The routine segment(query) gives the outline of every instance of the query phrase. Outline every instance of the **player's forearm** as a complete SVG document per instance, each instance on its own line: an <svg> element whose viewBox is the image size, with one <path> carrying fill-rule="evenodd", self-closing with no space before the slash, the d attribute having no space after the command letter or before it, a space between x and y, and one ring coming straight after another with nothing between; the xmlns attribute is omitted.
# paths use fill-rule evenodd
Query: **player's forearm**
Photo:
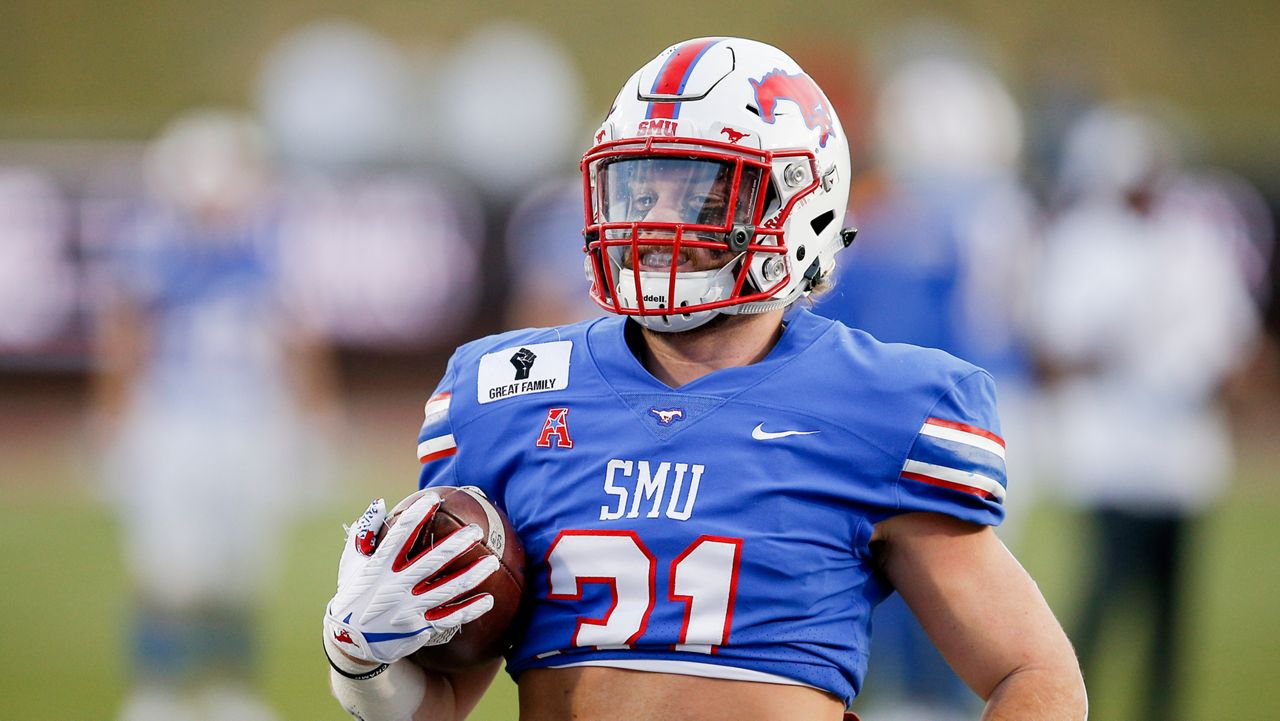
<svg viewBox="0 0 1280 721"><path fill-rule="evenodd" d="M352 717L364 721L454 721L451 685L440 683L409 660L403 659L388 664L368 661L351 656L336 643L326 630L324 638L325 653L330 663L330 686L333 696ZM432 709L431 715L423 715L424 709Z"/></svg>
<svg viewBox="0 0 1280 721"><path fill-rule="evenodd" d="M1053 666L1028 666L1011 673L998 684L990 696L981 719L985 721L1082 721L1087 718L1087 701L1086 690L1078 666L1073 662Z"/></svg>
<svg viewBox="0 0 1280 721"><path fill-rule="evenodd" d="M412 717L412 721L463 721L468 710L459 710L454 688L448 677L442 675L423 671L426 684L426 688L422 701Z"/></svg>
<svg viewBox="0 0 1280 721"><path fill-rule="evenodd" d="M502 667L503 660L497 659L492 662L472 669L444 674L425 672L427 686L422 703L412 721L463 721L476 707L493 682Z"/></svg>
<svg viewBox="0 0 1280 721"><path fill-rule="evenodd" d="M384 671L371 678L351 678L375 671L382 664L368 665L343 653L337 662L349 675L344 674L335 668L331 669L330 682L334 696L353 717L370 721L462 721L470 710L469 706L460 703L453 684L447 676L426 671L407 660L401 660L388 665Z"/></svg>

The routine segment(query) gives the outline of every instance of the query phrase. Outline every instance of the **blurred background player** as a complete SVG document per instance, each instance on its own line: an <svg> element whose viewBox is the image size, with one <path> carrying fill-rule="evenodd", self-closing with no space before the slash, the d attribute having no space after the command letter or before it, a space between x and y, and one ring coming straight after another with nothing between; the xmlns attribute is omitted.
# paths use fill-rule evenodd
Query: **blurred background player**
<svg viewBox="0 0 1280 721"><path fill-rule="evenodd" d="M1023 128L1018 109L999 77L970 52L947 46L965 38L939 34L933 26L911 34L911 54L894 62L875 99L873 138L877 166L855 181L851 201L859 236L842 257L833 289L819 298L814 311L871 333L879 340L939 348L990 371L997 382L1002 433L1008 443L1006 463L1019 485L999 535L1010 544L1030 504L1032 478L1029 418L1033 392L1030 356L1023 317L1036 233L1034 206L1016 174ZM868 718L939 721L974 717L978 700L946 664L900 597L895 594L876 609L866 712Z"/></svg>
<svg viewBox="0 0 1280 721"><path fill-rule="evenodd" d="M1082 611L1072 633L1087 676L1097 674L1105 624L1126 609L1141 608L1133 617L1150 623L1150 641L1136 678L1142 712L1123 716L1151 721L1181 718L1184 706L1177 677L1184 656L1186 559L1196 522L1215 505L1232 470L1232 448L1220 402L1223 385L1250 357L1260 320L1246 276L1256 275L1264 248L1240 243L1245 220L1207 176L1193 176L1183 168L1177 136L1154 114L1133 106L1107 105L1088 113L1068 134L1057 199L1060 210L1047 232L1046 256L1039 279L1039 339L1052 382L1054 444L1046 446L1061 494L1085 509L1094 535Z"/></svg>
<svg viewBox="0 0 1280 721"><path fill-rule="evenodd" d="M257 81L256 102L273 146L280 148L280 247L282 271L306 322L342 348L386 351L447 344L477 320L485 287L477 281L478 263L484 252L485 219L470 187L422 164L423 156L438 151L429 121L438 117L438 103L418 98L432 95L404 52L388 39L363 24L329 18L304 25L283 37L265 58ZM411 142L410 128L426 137Z"/></svg>
<svg viewBox="0 0 1280 721"><path fill-rule="evenodd" d="M582 245L564 240L581 234L582 216L582 179L576 176L549 180L538 184L512 210L504 238L511 292L505 327L514 328L566 324L601 315L602 311L581 289L582 272L587 258Z"/></svg>
<svg viewBox="0 0 1280 721"><path fill-rule="evenodd" d="M275 718L250 686L257 649L254 616L289 513L321 477L305 464L320 461L314 447L303 453L303 431L314 439L324 426L302 421L328 413L325 352L295 319L280 282L267 151L260 129L243 115L221 110L201 110L174 119L147 151L144 165L150 198L120 225L106 270L106 304L99 326L98 413L109 448L106 463L111 496L120 513L126 560L135 589L132 629L133 688L119 716L122 721L266 721Z"/></svg>

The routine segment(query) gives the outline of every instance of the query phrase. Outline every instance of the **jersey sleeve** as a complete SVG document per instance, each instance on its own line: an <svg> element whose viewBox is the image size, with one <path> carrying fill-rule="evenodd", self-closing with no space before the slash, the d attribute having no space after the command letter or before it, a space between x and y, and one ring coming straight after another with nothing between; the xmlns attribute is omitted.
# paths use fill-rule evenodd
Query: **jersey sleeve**
<svg viewBox="0 0 1280 721"><path fill-rule="evenodd" d="M903 512L927 511L941 513L982 525L998 525L1003 519L1006 490L1005 447L1000 433L993 378L984 371L977 371L963 378L939 399L924 419L914 438L898 478L898 505Z"/></svg>
<svg viewBox="0 0 1280 721"><path fill-rule="evenodd" d="M417 455L421 464L418 487L423 489L429 486L456 485L456 464L457 444L450 419L450 413L455 377L451 360L441 381L424 406L424 420L418 435Z"/></svg>

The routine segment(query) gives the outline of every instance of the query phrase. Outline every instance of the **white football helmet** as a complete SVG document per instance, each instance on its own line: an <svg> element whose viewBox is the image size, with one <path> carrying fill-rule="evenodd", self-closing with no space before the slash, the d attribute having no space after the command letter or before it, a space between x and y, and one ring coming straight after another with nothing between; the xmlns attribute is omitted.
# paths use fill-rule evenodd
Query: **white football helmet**
<svg viewBox="0 0 1280 721"><path fill-rule="evenodd" d="M701 38L672 45L634 74L623 87L582 161L585 194L587 271L592 297L604 310L630 316L654 331L679 331L698 327L719 314L757 313L785 307L806 294L833 269L835 253L852 241L853 231L842 231L851 174L847 141L832 106L818 86L790 57L772 46L740 38Z"/></svg>

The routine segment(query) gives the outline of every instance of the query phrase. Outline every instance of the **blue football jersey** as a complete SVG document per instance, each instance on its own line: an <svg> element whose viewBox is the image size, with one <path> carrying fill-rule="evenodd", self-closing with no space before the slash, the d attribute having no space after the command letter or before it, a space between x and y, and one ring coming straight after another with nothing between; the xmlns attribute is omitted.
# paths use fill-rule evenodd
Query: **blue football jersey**
<svg viewBox="0 0 1280 721"><path fill-rule="evenodd" d="M790 314L782 337L765 359L750 366L718 370L675 390L649 375L628 348L624 318L610 317L557 328L522 330L482 339L459 348L431 399L419 437L420 485L476 485L507 513L528 551L532 615L506 666L514 678L532 667L602 665L814 686L850 702L859 690L866 666L871 609L892 590L874 570L869 544L875 523L903 512L931 511L990 526L1002 520L1005 477L992 380L986 372L937 350L881 341L803 310Z"/></svg>

